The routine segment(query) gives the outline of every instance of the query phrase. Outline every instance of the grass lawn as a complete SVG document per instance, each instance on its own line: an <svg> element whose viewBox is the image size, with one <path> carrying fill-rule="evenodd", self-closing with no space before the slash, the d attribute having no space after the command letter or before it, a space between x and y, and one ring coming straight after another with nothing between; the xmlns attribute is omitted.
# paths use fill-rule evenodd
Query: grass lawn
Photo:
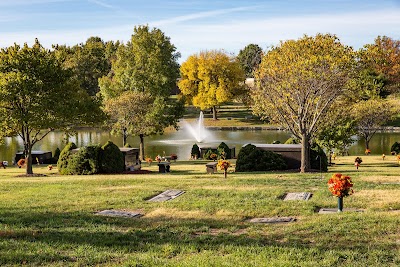
<svg viewBox="0 0 400 267"><path fill-rule="evenodd" d="M353 157L338 157L328 173L313 173L305 174L280 172L258 173L229 173L227 179L222 178L224 173L206 174L205 161L171 162L171 174L158 174L156 165L148 167L144 164L143 169L153 170L151 174L131 175L60 176L54 168L51 172L44 166L34 167L34 172L48 175L44 177L16 177L25 170L12 167L0 170L0 266L84 266L88 265L113 266L365 266L400 266L400 185L387 183L400 183L399 165L391 155L384 160L377 156L364 156L359 172L355 170ZM362 208L365 212L348 212L329 214L319 214L314 211L322 207L336 208L338 202L327 189L327 179L336 171L352 176L355 194L344 199L344 208ZM145 216L131 219L99 216L94 213L106 209L140 211ZM283 224L256 224L248 222L251 217L291 216L297 218L295 222ZM180 189L187 192L174 200L164 202L147 202L146 199L168 189ZM308 201L282 201L282 196L289 192L311 192L314 196Z"/></svg>

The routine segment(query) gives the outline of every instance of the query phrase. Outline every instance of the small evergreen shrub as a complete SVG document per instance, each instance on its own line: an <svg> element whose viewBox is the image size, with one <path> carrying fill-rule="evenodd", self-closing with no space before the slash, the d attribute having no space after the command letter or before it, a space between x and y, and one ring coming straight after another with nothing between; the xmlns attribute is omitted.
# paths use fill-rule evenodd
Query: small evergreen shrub
<svg viewBox="0 0 400 267"><path fill-rule="evenodd" d="M200 149L197 144L195 144L192 146L191 153L192 158L198 158L196 159L200 158Z"/></svg>
<svg viewBox="0 0 400 267"><path fill-rule="evenodd" d="M51 163L56 164L57 164L58 160L60 156L61 150L57 147L55 150L54 154L52 158Z"/></svg>
<svg viewBox="0 0 400 267"><path fill-rule="evenodd" d="M230 159L232 158L231 153L231 151L228 145L227 146L224 142L220 142L222 143L218 146L217 151L218 149L218 155L223 158L226 159ZM223 157L221 156L224 155Z"/></svg>
<svg viewBox="0 0 400 267"><path fill-rule="evenodd" d="M240 150L237 158L235 172L259 171L282 170L288 168L282 156L278 154L271 151L266 151L258 149L253 144L248 144Z"/></svg>
<svg viewBox="0 0 400 267"><path fill-rule="evenodd" d="M288 139L287 139L284 144L298 144L301 142L296 138L292 137Z"/></svg>
<svg viewBox="0 0 400 267"><path fill-rule="evenodd" d="M400 154L400 143L398 142L394 142L392 146L391 145L391 150L389 151L394 152L396 153L394 154L396 154ZM394 153L392 153L393 155Z"/></svg>
<svg viewBox="0 0 400 267"><path fill-rule="evenodd" d="M119 147L109 140L101 149L100 154L101 173L120 173L124 171L125 167L125 161L123 153L120 151Z"/></svg>
<svg viewBox="0 0 400 267"><path fill-rule="evenodd" d="M71 155L68 161L67 172L68 174L81 175L87 175L99 173L101 169L100 163L99 156L101 150L100 146L96 145L90 145L92 146L81 147L77 153Z"/></svg>
<svg viewBox="0 0 400 267"><path fill-rule="evenodd" d="M60 155L57 162L57 167L59 172L64 175L67 174L69 174L67 169L71 154L71 150L77 148L75 144L72 142L71 142L67 144L60 153Z"/></svg>

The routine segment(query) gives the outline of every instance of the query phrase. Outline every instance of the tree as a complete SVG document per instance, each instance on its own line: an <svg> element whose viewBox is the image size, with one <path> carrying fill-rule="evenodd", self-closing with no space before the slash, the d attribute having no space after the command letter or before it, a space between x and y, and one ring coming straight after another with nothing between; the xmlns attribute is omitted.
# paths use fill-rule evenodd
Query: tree
<svg viewBox="0 0 400 267"><path fill-rule="evenodd" d="M126 91L117 97L106 100L105 111L110 117L109 124L114 134L122 134L123 140L123 146L125 146L128 135L131 134L140 138L140 153L141 159L144 159L144 137L155 134L162 134L165 128L166 127L172 125L176 126L176 113L183 114L183 102L180 110L176 108L176 105L171 105L163 98L159 96L154 97L148 93L130 91Z"/></svg>
<svg viewBox="0 0 400 267"><path fill-rule="evenodd" d="M263 51L262 50L258 45L254 44L248 44L244 49L240 50L238 55L236 59L242 67L244 71L247 78L254 78L254 73L257 69L261 61Z"/></svg>
<svg viewBox="0 0 400 267"><path fill-rule="evenodd" d="M368 44L363 47L359 52L360 61L364 64L368 66L371 71L372 71L378 76L382 77L386 81L385 86L385 90L387 94L393 93L398 91L400 86L400 40L393 40L392 38L385 36L378 36L375 40L374 44Z"/></svg>
<svg viewBox="0 0 400 267"><path fill-rule="evenodd" d="M22 48L16 44L0 51L0 115L1 119L0 124L0 137L9 136L18 136L23 140L25 158L27 163L26 174L33 174L31 153L33 146L44 138L55 129L66 129L78 124L86 124L99 122L104 118L98 103L88 96L85 91L80 90L78 83L74 80L72 72L63 68L62 63L56 57L54 53L43 48L37 39L32 47L25 44Z"/></svg>
<svg viewBox="0 0 400 267"><path fill-rule="evenodd" d="M183 102L170 99L170 92L176 86L176 82L179 75L179 67L177 60L180 55L176 51L175 46L171 44L170 39L161 30L154 28L150 30L148 26L134 27L134 33L127 45L120 45L117 51L115 61L113 61L110 73L99 80L101 94L107 106L106 110L111 116L110 125L115 133L122 133L125 141L128 134L140 136L141 159L144 159L144 136L163 133L165 127L172 126L177 127L178 119L182 117L184 109Z"/></svg>
<svg viewBox="0 0 400 267"><path fill-rule="evenodd" d="M349 74L354 62L352 49L341 44L336 36L327 34L325 35L319 34L314 37L305 36L297 41L293 40L282 42L279 46L274 48L264 55L257 74L258 86L253 92L254 107L254 113L286 127L295 137L300 139L302 146L300 172L307 172L310 167L310 143L320 126L321 119L329 110L332 104L342 93L349 78Z"/></svg>
<svg viewBox="0 0 400 267"><path fill-rule="evenodd" d="M99 92L99 87L98 80L109 73L111 69L111 63L114 57L120 42L115 43L111 41L105 43L100 37L89 37L86 42L70 47L58 45L54 47L58 54L58 56L64 58L65 67L71 68L77 79L80 83L81 87L87 91L89 95L94 96Z"/></svg>
<svg viewBox="0 0 400 267"><path fill-rule="evenodd" d="M213 112L213 119L217 120L217 113L216 106L233 99L233 97L241 93L245 78L244 73L239 64L239 63L233 60L223 52L214 50L203 52L190 56L187 61L182 64L181 69L181 79L178 84L179 88L188 101L192 102L194 106L200 107L202 110L211 108Z"/></svg>
<svg viewBox="0 0 400 267"><path fill-rule="evenodd" d="M369 150L369 143L372 138L382 125L383 125L397 114L399 110L387 100L375 99L364 101L360 101L354 105L352 113L357 123L358 132L360 136L364 139L365 143L365 148Z"/></svg>

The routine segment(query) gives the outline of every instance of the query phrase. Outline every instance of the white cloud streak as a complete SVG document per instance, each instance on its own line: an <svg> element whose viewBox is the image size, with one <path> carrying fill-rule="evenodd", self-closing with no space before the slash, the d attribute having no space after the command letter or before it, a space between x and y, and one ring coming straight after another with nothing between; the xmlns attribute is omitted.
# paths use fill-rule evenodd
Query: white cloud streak
<svg viewBox="0 0 400 267"><path fill-rule="evenodd" d="M88 2L92 3L105 8L110 9L115 9L115 7L106 3L96 0L88 0Z"/></svg>

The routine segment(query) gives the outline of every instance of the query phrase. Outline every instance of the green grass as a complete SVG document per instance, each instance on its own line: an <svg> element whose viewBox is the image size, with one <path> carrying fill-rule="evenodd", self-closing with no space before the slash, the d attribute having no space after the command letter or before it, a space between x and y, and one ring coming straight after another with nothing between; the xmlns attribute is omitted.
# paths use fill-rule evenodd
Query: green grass
<svg viewBox="0 0 400 267"><path fill-rule="evenodd" d="M205 161L179 161L171 165L172 173L159 175L155 164L149 167L145 164L142 168L152 170L152 174L136 175L59 176L56 170L48 171L45 166L35 167L34 172L48 175L44 177L16 177L25 170L12 167L0 171L0 266L84 266L88 265L113 266L373 266L400 266L400 185L386 185L385 182L400 182L399 167L393 156L387 156L385 162L378 156L364 156L359 172L354 169L354 157L339 157L328 173L313 173L305 174L281 172L257 173L235 173L231 171L225 180L222 173L206 174ZM323 215L314 212L321 207L336 207L337 201L327 190L327 180L334 172L342 172L351 176L355 184L355 194L344 199L344 207L364 209L362 213L350 212ZM133 219L96 216L95 212L106 209L140 211L145 216ZM168 202L147 202L146 199L168 189L180 189L187 192L181 196ZM295 217L297 221L287 224L251 224L248 219L256 217L268 217L287 216ZM313 192L313 197L308 201L282 201L280 197L289 192Z"/></svg>

